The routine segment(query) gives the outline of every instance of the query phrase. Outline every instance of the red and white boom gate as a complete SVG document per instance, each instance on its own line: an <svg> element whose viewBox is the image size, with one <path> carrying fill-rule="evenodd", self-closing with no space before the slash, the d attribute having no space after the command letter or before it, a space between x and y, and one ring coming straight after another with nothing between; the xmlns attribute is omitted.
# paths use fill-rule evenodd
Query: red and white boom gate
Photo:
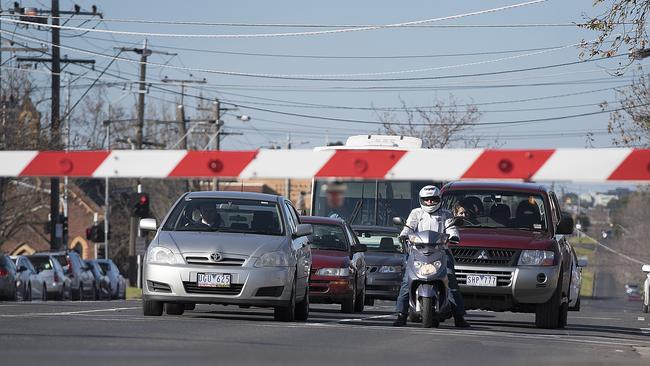
<svg viewBox="0 0 650 366"><path fill-rule="evenodd" d="M403 149L271 150L229 151L141 150L85 151L0 151L0 176L13 177L60 176L104 178L212 178L216 177L244 179L324 179L328 178L449 181L463 179L484 179L538 181L613 182L623 181L650 182L650 149L611 148L601 149L566 149L518 150L500 149Z"/></svg>

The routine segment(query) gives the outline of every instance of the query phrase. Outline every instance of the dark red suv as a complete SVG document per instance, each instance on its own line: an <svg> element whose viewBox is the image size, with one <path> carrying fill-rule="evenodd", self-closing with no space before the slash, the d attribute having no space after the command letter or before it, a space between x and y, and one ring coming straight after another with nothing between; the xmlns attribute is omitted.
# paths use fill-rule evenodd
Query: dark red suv
<svg viewBox="0 0 650 366"><path fill-rule="evenodd" d="M452 182L442 188L443 206L452 211L459 206L463 207L468 215L464 226L460 230L460 244L451 248L456 262L456 274L467 308L500 311L529 312L536 314L536 326L542 328L557 328L566 326L571 282L572 257L570 245L565 237L573 232L573 219L563 216L555 193L540 184L494 182Z"/></svg>
<svg viewBox="0 0 650 366"><path fill-rule="evenodd" d="M310 216L304 216L299 219L301 223L311 224L313 228L313 234L309 236L312 256L312 266L310 274L309 295L311 303L332 303L341 304L341 312L346 313L359 312L363 311L365 298L366 266L364 252L368 249L365 245L359 243L355 234L346 222L340 219Z"/></svg>

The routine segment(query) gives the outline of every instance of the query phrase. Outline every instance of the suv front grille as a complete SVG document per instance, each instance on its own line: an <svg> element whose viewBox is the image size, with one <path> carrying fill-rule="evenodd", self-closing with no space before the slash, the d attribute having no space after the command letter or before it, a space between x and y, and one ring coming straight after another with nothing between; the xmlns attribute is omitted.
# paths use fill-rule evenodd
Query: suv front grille
<svg viewBox="0 0 650 366"><path fill-rule="evenodd" d="M467 281L467 275L493 275L497 277L497 287L506 287L510 286L512 282L512 278L513 274L509 271L496 271L468 270L458 269L457 267L456 272L456 278L459 285L466 285Z"/></svg>
<svg viewBox="0 0 650 366"><path fill-rule="evenodd" d="M242 292L243 284L231 284L231 286L227 288L213 287L198 287L195 282L183 282L185 292L195 294L201 294L224 295L238 295Z"/></svg>
<svg viewBox="0 0 650 366"><path fill-rule="evenodd" d="M493 266L515 266L518 255L519 250L508 249L476 248L455 247L451 248L456 264L471 264Z"/></svg>

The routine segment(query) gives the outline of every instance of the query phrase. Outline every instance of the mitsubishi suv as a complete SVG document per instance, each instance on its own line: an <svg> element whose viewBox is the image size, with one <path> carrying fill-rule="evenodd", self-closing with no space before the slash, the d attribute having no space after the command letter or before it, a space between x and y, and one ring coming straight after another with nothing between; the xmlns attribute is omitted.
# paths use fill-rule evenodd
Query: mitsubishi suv
<svg viewBox="0 0 650 366"><path fill-rule="evenodd" d="M460 244L451 247L456 263L456 275L467 309L476 309L536 313L535 324L540 328L563 328L567 322L567 312L571 301L570 296L578 296L570 291L574 257L565 235L572 234L574 221L569 217L563 217L556 194L541 185L531 183L451 182L442 188L442 205L452 212L461 206L466 210L465 222L460 231Z"/></svg>
<svg viewBox="0 0 650 366"><path fill-rule="evenodd" d="M176 203L158 228L155 219L141 219L140 229L157 231L146 252L143 273L143 311L145 316L161 316L164 308L168 315L182 315L185 309L193 309L197 303L267 307L273 307L275 319L283 321L306 320L309 312L309 275L311 267L311 252L307 236L312 234L312 225L301 224L297 212L289 200L281 196L265 194L237 192L212 192L187 192Z"/></svg>

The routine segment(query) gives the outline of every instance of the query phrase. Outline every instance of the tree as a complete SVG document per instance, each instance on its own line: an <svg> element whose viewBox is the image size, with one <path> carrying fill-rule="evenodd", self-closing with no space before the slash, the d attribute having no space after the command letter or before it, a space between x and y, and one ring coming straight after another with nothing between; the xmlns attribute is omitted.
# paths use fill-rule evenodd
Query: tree
<svg viewBox="0 0 650 366"><path fill-rule="evenodd" d="M635 77L631 85L625 88L617 90L617 100L620 104L621 109L611 112L608 124L608 131L612 136L612 141L615 145L622 146L648 147L650 143L650 81L647 76L643 73L643 69L639 67L638 77ZM601 107L604 111L609 106L607 102L602 102Z"/></svg>
<svg viewBox="0 0 650 366"><path fill-rule="evenodd" d="M615 0L612 2L606 2L603 0L594 0L594 7L605 7L602 13L594 17L586 17L586 23L580 26L599 32L599 36L592 42L583 41L583 46L584 50L582 56L586 53L588 57L610 57L619 53L621 47L629 48L625 52L644 49L648 44L646 26L646 20L650 6L650 1L646 0Z"/></svg>
<svg viewBox="0 0 650 366"><path fill-rule="evenodd" d="M408 107L405 101L400 98L401 108L397 113L389 112L377 113L379 119L383 124L383 131L388 134L414 136L422 139L424 148L442 148L454 146L467 147L477 147L481 142L481 138L477 136L469 136L463 134L471 131L480 118L481 114L475 105L467 104L463 109L457 105L454 97L450 96L448 102L435 101L432 107L425 108L421 107Z"/></svg>

